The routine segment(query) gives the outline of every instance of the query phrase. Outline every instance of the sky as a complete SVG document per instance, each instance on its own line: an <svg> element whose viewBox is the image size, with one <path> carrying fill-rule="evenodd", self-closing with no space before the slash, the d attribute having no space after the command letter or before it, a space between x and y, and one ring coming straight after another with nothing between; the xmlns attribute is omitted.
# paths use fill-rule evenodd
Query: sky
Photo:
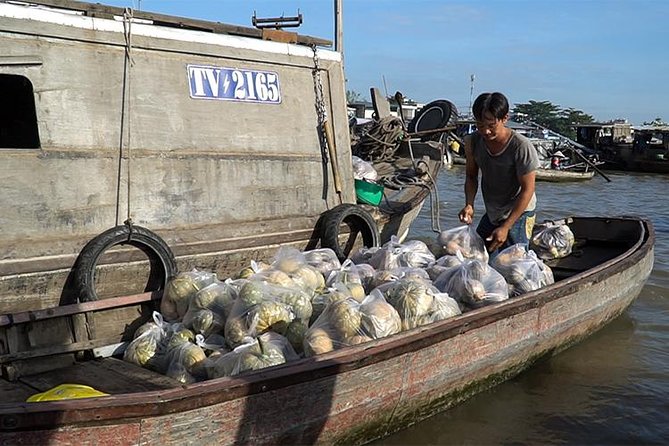
<svg viewBox="0 0 669 446"><path fill-rule="evenodd" d="M470 111L473 76L473 99L482 92L499 91L506 95L512 105L536 101L548 101L564 109L573 108L593 116L597 122L623 118L636 125L659 118L669 122L669 0L654 0L342 0L346 88L369 100L369 88L375 86L391 95L400 90L405 97L424 103L438 99L448 99L456 104L461 113ZM251 18L255 12L259 18L303 15L303 24L296 30L301 34L334 40L334 0L98 0L105 4L251 27Z"/></svg>

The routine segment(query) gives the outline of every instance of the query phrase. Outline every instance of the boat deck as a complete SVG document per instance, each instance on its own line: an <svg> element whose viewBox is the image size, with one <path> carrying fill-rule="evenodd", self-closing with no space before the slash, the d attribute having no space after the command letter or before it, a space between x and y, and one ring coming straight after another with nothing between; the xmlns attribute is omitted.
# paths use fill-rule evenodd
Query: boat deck
<svg viewBox="0 0 669 446"><path fill-rule="evenodd" d="M108 394L120 394L151 391L181 387L181 383L171 378L113 357L81 361L74 361L68 366L36 374L20 377L16 382L11 382L4 379L0 380L0 392L2 392L4 403L19 402L25 402L27 398L37 393L43 392L62 384L77 384L86 385Z"/></svg>

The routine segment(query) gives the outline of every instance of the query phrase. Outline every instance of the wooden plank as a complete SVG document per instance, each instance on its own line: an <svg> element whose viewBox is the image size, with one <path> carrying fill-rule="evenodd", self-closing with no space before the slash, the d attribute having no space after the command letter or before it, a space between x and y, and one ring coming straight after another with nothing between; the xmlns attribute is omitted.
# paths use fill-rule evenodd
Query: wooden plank
<svg viewBox="0 0 669 446"><path fill-rule="evenodd" d="M23 383L17 382L10 383L10 382L4 380L0 380L0 393L2 396L2 403L5 404L15 402L25 402L27 398L40 391Z"/></svg>
<svg viewBox="0 0 669 446"><path fill-rule="evenodd" d="M19 381L42 391L46 391L60 384L80 384L89 386L104 393L117 394L142 392L181 387L181 383L168 377L115 358L108 358L99 360L79 362L70 367L49 372L23 377Z"/></svg>
<svg viewBox="0 0 669 446"><path fill-rule="evenodd" d="M12 314L0 315L0 327L5 326L9 326L21 323L53 318L80 313L94 311L122 306L126 306L161 299L162 293L157 292L149 292L127 296L110 298L97 301L74 304L40 310L29 311Z"/></svg>
<svg viewBox="0 0 669 446"><path fill-rule="evenodd" d="M140 305L135 306L119 308L96 312L87 313L87 323L91 338L96 339L102 338L107 339L117 338L115 342L130 341L136 329L141 325L151 319L152 311L149 309Z"/></svg>
<svg viewBox="0 0 669 446"><path fill-rule="evenodd" d="M75 363L74 353L51 356L42 358L33 358L22 360L14 361L10 363L2 365L2 377L10 381L15 381L23 376L37 374L71 366Z"/></svg>
<svg viewBox="0 0 669 446"><path fill-rule="evenodd" d="M80 351L87 350L112 344L119 343L117 338L111 339L98 339L89 341L75 342L65 345L57 345L40 348L1 355L0 356L0 364L19 360L54 355L65 353L72 353Z"/></svg>

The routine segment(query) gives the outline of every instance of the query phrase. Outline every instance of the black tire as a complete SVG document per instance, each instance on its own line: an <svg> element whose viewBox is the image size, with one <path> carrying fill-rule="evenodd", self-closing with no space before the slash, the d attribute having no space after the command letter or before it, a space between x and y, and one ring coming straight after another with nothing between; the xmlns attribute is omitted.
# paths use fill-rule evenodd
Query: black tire
<svg viewBox="0 0 669 446"><path fill-rule="evenodd" d="M436 100L425 105L415 116L410 122L408 126L409 133L432 130L444 127L454 122L457 118L458 113L454 104L447 100Z"/></svg>
<svg viewBox="0 0 669 446"><path fill-rule="evenodd" d="M88 242L80 253L74 268L73 281L73 286L80 302L95 301L99 299L95 289L95 274L98 262L103 253L113 246L127 244L137 247L147 254L151 263L152 273L155 266L159 266L162 270L161 278L151 274L147 288L157 287L158 291L165 288L167 281L177 273L176 261L171 250L164 240L152 231L140 226L134 226L120 225L105 231ZM145 291L156 291L151 289Z"/></svg>
<svg viewBox="0 0 669 446"><path fill-rule="evenodd" d="M341 204L323 214L320 224L323 229L321 239L321 247L333 249L340 261L344 261L349 255L355 244L358 234L362 236L363 245L368 248L378 246L380 236L376 223L371 215L361 207L354 204ZM343 245L339 243L339 238L342 224L348 225L351 235Z"/></svg>

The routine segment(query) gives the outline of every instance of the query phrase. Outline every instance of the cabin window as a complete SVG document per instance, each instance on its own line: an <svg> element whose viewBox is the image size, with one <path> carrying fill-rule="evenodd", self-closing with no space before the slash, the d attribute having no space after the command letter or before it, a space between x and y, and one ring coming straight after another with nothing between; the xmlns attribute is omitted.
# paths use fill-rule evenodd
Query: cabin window
<svg viewBox="0 0 669 446"><path fill-rule="evenodd" d="M34 97L32 84L25 76L16 75L0 74L0 120L0 149L40 148Z"/></svg>

